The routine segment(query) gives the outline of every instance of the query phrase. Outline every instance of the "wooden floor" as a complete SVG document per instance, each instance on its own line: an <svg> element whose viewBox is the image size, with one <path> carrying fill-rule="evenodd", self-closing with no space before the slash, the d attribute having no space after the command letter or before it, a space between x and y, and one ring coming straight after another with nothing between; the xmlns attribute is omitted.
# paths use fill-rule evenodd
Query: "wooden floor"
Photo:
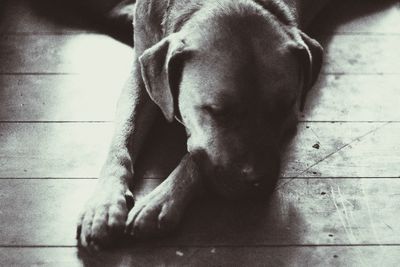
<svg viewBox="0 0 400 267"><path fill-rule="evenodd" d="M93 188L111 136L113 116L117 97L130 66L131 48L91 29L78 19L61 23L36 6L30 6L22 0L12 0L0 5L0 88L0 266L157 266L161 265L220 266L399 266L400 256L400 7L399 1L336 1L337 7L332 6L316 21L312 31L326 48L326 58L322 74L308 101L307 109L298 126L299 132L286 153L284 166L278 187L271 200L253 207L236 207L210 199L196 202L187 215L181 229L172 237L149 241L136 241L120 248L93 256L76 250L75 223L79 210ZM159 131L165 134L152 143L141 164L146 181L136 190L140 196L154 188L176 163L184 148L171 140L175 134L170 131Z"/></svg>

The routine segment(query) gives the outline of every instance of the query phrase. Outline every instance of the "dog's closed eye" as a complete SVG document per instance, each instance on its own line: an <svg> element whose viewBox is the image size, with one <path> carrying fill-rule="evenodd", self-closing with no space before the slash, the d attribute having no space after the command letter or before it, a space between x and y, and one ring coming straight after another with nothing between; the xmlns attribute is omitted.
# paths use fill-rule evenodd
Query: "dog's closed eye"
<svg viewBox="0 0 400 267"><path fill-rule="evenodd" d="M210 105L205 105L201 107L202 111L209 115L212 119L217 120L223 122L223 121L227 121L231 118L240 118L246 115L246 110L237 106L230 106Z"/></svg>

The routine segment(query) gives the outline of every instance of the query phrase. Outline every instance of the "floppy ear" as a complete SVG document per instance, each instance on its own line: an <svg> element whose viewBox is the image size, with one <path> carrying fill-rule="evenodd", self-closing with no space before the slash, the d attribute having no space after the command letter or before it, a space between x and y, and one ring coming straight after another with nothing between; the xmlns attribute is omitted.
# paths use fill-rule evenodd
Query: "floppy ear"
<svg viewBox="0 0 400 267"><path fill-rule="evenodd" d="M176 102L175 104L177 92L174 92L171 83L172 76L176 74L175 62L178 55L182 54L186 45L182 39L178 39L176 35L173 34L166 38L165 38L147 50L138 58L141 66L141 73L147 91L150 97L159 107L168 121L173 121L176 110L175 111Z"/></svg>
<svg viewBox="0 0 400 267"><path fill-rule="evenodd" d="M315 40L311 38L303 32L299 30L299 34L301 38L300 42L300 46L298 50L300 58L300 65L302 70L303 82L300 99L300 110L303 111L304 109L306 98L308 92L312 87L316 81L319 73L321 69L323 58L323 49L321 45Z"/></svg>

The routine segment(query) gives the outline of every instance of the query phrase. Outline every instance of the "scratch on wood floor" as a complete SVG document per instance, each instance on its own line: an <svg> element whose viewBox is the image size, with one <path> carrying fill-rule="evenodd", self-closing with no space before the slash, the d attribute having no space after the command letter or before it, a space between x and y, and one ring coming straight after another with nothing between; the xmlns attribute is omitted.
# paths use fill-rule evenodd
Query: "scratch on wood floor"
<svg viewBox="0 0 400 267"><path fill-rule="evenodd" d="M337 184L337 191L338 197L336 197L335 191L333 187L331 185L331 194L333 203L336 209L341 223L348 239L350 243L357 244L357 238L356 238L352 229L352 225L349 218L347 209L346 208L344 199L342 194L341 193L340 188ZM357 258L359 262L360 260L361 266L370 266L363 260L362 255L362 251L358 248L355 250L358 252L354 254L357 255ZM350 215L353 221L354 226L355 225L357 224L354 219L354 218L352 214ZM342 207L342 212L338 204L337 200L339 200ZM342 217L344 213L345 217Z"/></svg>
<svg viewBox="0 0 400 267"><path fill-rule="evenodd" d="M339 218L346 233L347 238L348 238L350 243L357 243L357 240L352 230L350 221L347 212L343 199L342 195L341 195L339 186L337 186L338 196L337 198L335 191L331 185L331 194L333 203L338 213L339 217ZM339 207L337 200L339 200L342 208Z"/></svg>
<svg viewBox="0 0 400 267"><path fill-rule="evenodd" d="M312 127L309 128L315 136L319 144L320 142L321 144L320 140L319 136L318 136L314 130L313 131Z"/></svg>
<svg viewBox="0 0 400 267"><path fill-rule="evenodd" d="M382 223L385 224L387 227L388 228L392 230L393 232L394 229L388 224L384 222Z"/></svg>
<svg viewBox="0 0 400 267"><path fill-rule="evenodd" d="M383 249L382 243L377 233L374 221L371 214L371 210L369 202L369 198L367 194L366 193L364 183L361 183L361 187L364 199L365 204L367 208L367 211L370 224L371 228L377 243L379 245L382 255L382 257L386 256L384 255L385 253Z"/></svg>
<svg viewBox="0 0 400 267"><path fill-rule="evenodd" d="M384 123L362 135L352 140L348 143L338 148L338 149L319 160L302 171L298 174L293 177L289 178L288 182L281 183L275 187L274 191L280 190L282 188L291 182L295 179L299 177L303 174L307 172L312 168L313 168L322 162L326 160L344 149L349 146L355 143L361 142L363 139L372 134L377 132L386 126L394 122L390 121Z"/></svg>

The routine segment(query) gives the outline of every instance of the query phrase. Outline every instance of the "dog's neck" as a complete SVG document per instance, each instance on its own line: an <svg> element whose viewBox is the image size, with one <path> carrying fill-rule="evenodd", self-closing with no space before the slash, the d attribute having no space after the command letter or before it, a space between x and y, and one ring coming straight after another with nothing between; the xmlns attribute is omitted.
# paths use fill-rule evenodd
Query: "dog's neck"
<svg viewBox="0 0 400 267"><path fill-rule="evenodd" d="M317 15L330 0L253 0L253 1L261 3L265 8L273 14L277 15L281 14L280 18L282 22L282 12L286 10L291 14L287 14L292 17L295 22L297 27L303 29L307 28L309 24Z"/></svg>
<svg viewBox="0 0 400 267"><path fill-rule="evenodd" d="M203 8L207 8L208 5L213 4L211 1L203 0L168 0L165 4L165 11L163 20L162 24L164 32L164 37L174 32L179 31L186 22L193 18L196 13ZM261 6L277 17L280 20L284 22L295 22L295 17L290 7L290 9L284 4L278 4L279 0L245 0L242 2L255 3ZM231 0L234 1L241 1L239 0Z"/></svg>
<svg viewBox="0 0 400 267"><path fill-rule="evenodd" d="M279 19L282 23L301 28L303 29L307 27L311 20L316 16L329 0L250 0L249 3L253 2L261 6ZM165 2L165 12L162 24L164 32L163 31L164 36L179 31L184 24L193 17L196 12L200 10L203 6L207 4L207 1L201 0L169 0Z"/></svg>

